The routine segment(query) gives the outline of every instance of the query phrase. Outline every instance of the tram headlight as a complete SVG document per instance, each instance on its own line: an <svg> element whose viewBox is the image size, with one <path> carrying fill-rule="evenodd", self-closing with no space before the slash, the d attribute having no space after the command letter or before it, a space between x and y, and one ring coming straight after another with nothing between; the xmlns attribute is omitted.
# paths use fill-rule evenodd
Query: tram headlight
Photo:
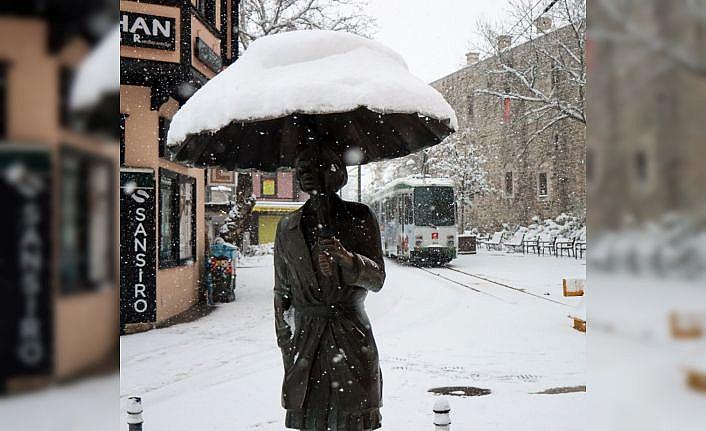
<svg viewBox="0 0 706 431"><path fill-rule="evenodd" d="M421 247L423 243L423 239L422 235L416 235L415 238L415 246L417 247Z"/></svg>
<svg viewBox="0 0 706 431"><path fill-rule="evenodd" d="M449 247L453 248L455 245L455 239L453 235L449 235L448 237L447 235L447 243L448 247Z"/></svg>

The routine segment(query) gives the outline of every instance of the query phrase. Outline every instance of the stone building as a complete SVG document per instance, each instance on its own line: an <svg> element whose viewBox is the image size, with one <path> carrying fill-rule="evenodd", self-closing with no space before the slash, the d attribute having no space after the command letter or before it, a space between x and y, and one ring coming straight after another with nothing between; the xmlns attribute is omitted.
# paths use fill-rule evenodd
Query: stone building
<svg viewBox="0 0 706 431"><path fill-rule="evenodd" d="M703 124L706 113L706 56L703 48L706 42L703 19L699 19L698 8L703 12L703 5L682 3L676 4L655 0L640 3L640 8L623 0L619 0L614 9L599 5L590 9L591 34L600 35L593 38L589 55L589 81L591 92L588 108L591 119L591 128L588 141L590 222L593 231L618 229L629 219L638 223L658 219L668 213L703 214L706 197L706 171L703 167L706 156L706 129ZM664 44L666 49L654 49ZM617 10L623 15L614 16Z"/></svg>
<svg viewBox="0 0 706 431"><path fill-rule="evenodd" d="M533 41L511 46L507 36L499 36L496 54L481 60L478 53L467 53L467 65L431 84L440 91L455 110L459 120L459 131L466 129L470 140L459 145L475 145L485 161L486 180L491 190L475 196L464 212L466 216L465 229L476 228L486 231L498 229L502 223L527 225L534 215L543 219L553 217L563 212L585 218L586 207L585 158L585 124L573 119L565 119L550 125L526 114L538 106L524 100L505 98L481 93L485 90L508 91L516 77L498 72L504 63L518 70L537 64L536 86L547 93L551 92L581 103L582 97L575 86L569 85L548 61L536 62L532 44L550 44L558 39L569 41L572 36L566 27L556 30L546 28L546 33Z"/></svg>

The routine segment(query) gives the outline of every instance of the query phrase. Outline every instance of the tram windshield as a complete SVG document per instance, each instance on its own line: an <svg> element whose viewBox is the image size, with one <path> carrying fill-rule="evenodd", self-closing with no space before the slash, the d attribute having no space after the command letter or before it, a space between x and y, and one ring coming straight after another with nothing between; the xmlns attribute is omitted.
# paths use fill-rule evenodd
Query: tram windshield
<svg viewBox="0 0 706 431"><path fill-rule="evenodd" d="M426 187L416 187L414 190L414 223L418 226L449 226L455 224L455 216L454 195L452 187L432 186Z"/></svg>

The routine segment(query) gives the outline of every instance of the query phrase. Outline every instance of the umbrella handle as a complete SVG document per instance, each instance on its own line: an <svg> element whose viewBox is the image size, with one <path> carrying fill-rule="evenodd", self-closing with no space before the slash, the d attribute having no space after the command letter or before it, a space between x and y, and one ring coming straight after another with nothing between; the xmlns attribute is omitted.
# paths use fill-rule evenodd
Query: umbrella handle
<svg viewBox="0 0 706 431"><path fill-rule="evenodd" d="M328 194L320 194L315 197L317 220L317 236L320 238L329 238L334 236L332 227L330 197Z"/></svg>

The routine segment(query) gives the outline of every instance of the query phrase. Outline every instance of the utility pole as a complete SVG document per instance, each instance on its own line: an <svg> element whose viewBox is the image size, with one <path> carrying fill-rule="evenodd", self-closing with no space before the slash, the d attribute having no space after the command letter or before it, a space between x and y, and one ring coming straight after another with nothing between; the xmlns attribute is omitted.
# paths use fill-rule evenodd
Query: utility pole
<svg viewBox="0 0 706 431"><path fill-rule="evenodd" d="M362 188L361 169L361 165L359 164L357 168L357 200L358 202L362 202L361 195Z"/></svg>

